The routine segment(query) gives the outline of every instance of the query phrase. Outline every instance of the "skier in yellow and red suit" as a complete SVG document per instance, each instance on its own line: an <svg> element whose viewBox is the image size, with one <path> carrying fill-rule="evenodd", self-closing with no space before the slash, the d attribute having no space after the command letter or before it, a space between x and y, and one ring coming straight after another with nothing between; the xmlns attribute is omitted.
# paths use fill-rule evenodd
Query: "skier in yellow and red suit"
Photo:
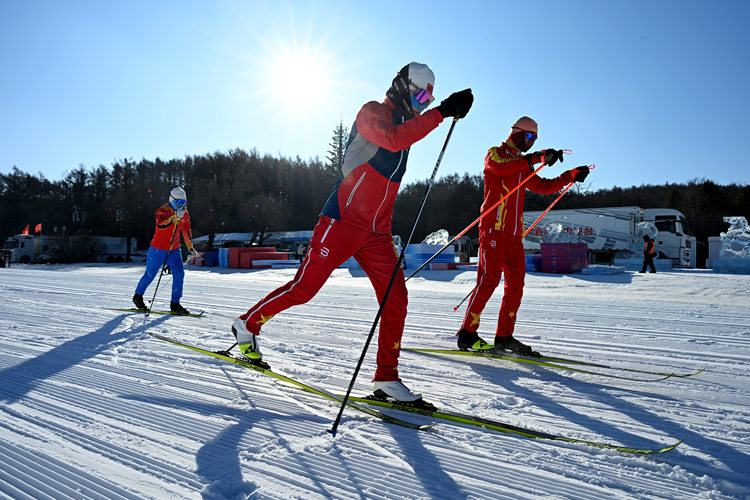
<svg viewBox="0 0 750 500"><path fill-rule="evenodd" d="M471 295L461 329L457 334L459 350L483 350L487 349L504 350L523 355L540 355L513 337L517 311L520 307L525 279L525 258L523 244L524 227L523 210L526 189L542 194L555 193L573 181L583 182L590 170L586 165L566 171L554 179L547 179L534 175L521 187L514 192L493 211L479 222L479 242L477 285ZM508 139L502 145L489 148L484 161L484 199L481 209L482 214L532 174L534 165L544 163L551 165L558 161L563 161L563 150L547 149L525 155L537 138L538 124L530 118L523 116L513 125ZM487 343L477 335L482 312L505 272L504 292L493 346Z"/></svg>

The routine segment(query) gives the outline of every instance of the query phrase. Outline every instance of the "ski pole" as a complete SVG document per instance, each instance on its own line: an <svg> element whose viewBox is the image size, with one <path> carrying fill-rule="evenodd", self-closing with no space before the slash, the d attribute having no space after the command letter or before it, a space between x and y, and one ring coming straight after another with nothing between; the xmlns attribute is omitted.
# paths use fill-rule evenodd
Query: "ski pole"
<svg viewBox="0 0 750 500"><path fill-rule="evenodd" d="M375 318L349 385L345 394L341 402L340 408L332 427L329 431L334 437L345 407L373 336L393 285L401 267L406 249L414 233L436 175L443 156L455 126L459 118L454 117L447 135L428 183L419 208L415 217L409 236L400 253L395 267L390 279L389 283L385 291Z"/></svg>
<svg viewBox="0 0 750 500"><path fill-rule="evenodd" d="M163 275L171 247L173 243L176 232L179 225L179 219L177 219L173 231L164 261L162 265L161 270L153 296L146 316L149 316L154 303L157 291L158 291L160 282Z"/></svg>
<svg viewBox="0 0 750 500"><path fill-rule="evenodd" d="M534 226L543 218L562 197L573 185L576 182L574 181L569 184L547 208L534 222L524 233L524 237L526 237ZM589 170L593 170L595 167L595 165L588 165Z"/></svg>
<svg viewBox="0 0 750 500"><path fill-rule="evenodd" d="M476 288L476 284L475 286L462 300L459 304L454 307L454 312L458 310L461 305L465 302L474 291Z"/></svg>

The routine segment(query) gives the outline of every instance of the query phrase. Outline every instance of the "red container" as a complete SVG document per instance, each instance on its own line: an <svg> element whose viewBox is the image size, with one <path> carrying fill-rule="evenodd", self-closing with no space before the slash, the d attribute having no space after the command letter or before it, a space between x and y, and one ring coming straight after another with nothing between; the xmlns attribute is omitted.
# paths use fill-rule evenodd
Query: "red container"
<svg viewBox="0 0 750 500"><path fill-rule="evenodd" d="M235 269L240 267L240 252L243 248L228 248L228 253L229 267Z"/></svg>
<svg viewBox="0 0 750 500"><path fill-rule="evenodd" d="M542 265L542 271L552 273L575 273L588 266L587 244L583 243L541 243Z"/></svg>
<svg viewBox="0 0 750 500"><path fill-rule="evenodd" d="M249 248L240 250L246 250L239 254L239 267L243 269L248 269L255 268L251 262L257 260L288 260L288 253L266 252L259 252L253 251ZM231 259L230 261L230 268L231 266Z"/></svg>

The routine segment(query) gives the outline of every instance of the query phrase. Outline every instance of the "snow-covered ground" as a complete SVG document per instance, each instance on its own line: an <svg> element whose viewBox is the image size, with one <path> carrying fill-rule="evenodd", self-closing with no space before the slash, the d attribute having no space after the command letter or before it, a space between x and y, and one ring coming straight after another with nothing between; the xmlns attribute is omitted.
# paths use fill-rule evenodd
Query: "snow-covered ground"
<svg viewBox="0 0 750 500"><path fill-rule="evenodd" d="M516 335L544 353L620 366L682 373L707 368L696 377L655 382L627 381L488 359L440 356L403 352L400 367L403 381L439 407L576 438L641 447L660 447L684 438L679 448L659 456L636 456L574 444L538 440L444 422L425 432L402 428L351 410L346 410L335 438L328 433L339 406L273 382L269 377L151 338L150 331L213 349L227 348L234 341L228 328L233 319L269 291L291 279L295 270L234 271L202 268L188 270L184 303L190 310L206 310L205 318L136 315L104 309L130 306L130 297L143 269L142 265L29 265L0 269L0 498L265 498L530 498L750 498L750 276L717 274L702 270L604 276L529 274ZM378 307L367 278L340 268L312 301L280 314L266 325L261 340L265 358L276 371L341 392L346 388ZM410 299L404 347L453 348L462 313L452 309L473 286L474 271L435 271L409 282ZM368 394L376 354L373 344L355 386L354 395ZM482 333L490 340L501 296L499 290L486 309ZM168 307L168 285L157 296L157 309ZM425 417L401 413L403 418L426 423Z"/></svg>

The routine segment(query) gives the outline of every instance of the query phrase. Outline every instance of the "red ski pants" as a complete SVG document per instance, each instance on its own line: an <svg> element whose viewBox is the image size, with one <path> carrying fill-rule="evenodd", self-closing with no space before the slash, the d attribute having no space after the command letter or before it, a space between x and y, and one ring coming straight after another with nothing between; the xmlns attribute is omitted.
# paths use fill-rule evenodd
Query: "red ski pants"
<svg viewBox="0 0 750 500"><path fill-rule="evenodd" d="M369 278L375 290L378 303L382 300L397 262L397 256L390 234L376 234L327 217L321 217L314 230L307 254L294 278L286 284L274 290L239 318L246 320L247 329L259 334L262 325L278 313L296 305L305 303L314 297L336 268L353 256ZM403 272L399 269L381 316L377 350L375 381L387 381L400 380L398 374L398 361L407 308L407 292ZM330 318L334 324L337 318Z"/></svg>
<svg viewBox="0 0 750 500"><path fill-rule="evenodd" d="M505 273L504 292L495 335L505 337L513 335L517 312L520 307L523 291L525 275L525 258L522 238L498 231L481 236L478 258L478 267L477 284L471 296L463 322L462 328L472 331L477 331L480 323L480 317L487 302L500 282L503 271Z"/></svg>

